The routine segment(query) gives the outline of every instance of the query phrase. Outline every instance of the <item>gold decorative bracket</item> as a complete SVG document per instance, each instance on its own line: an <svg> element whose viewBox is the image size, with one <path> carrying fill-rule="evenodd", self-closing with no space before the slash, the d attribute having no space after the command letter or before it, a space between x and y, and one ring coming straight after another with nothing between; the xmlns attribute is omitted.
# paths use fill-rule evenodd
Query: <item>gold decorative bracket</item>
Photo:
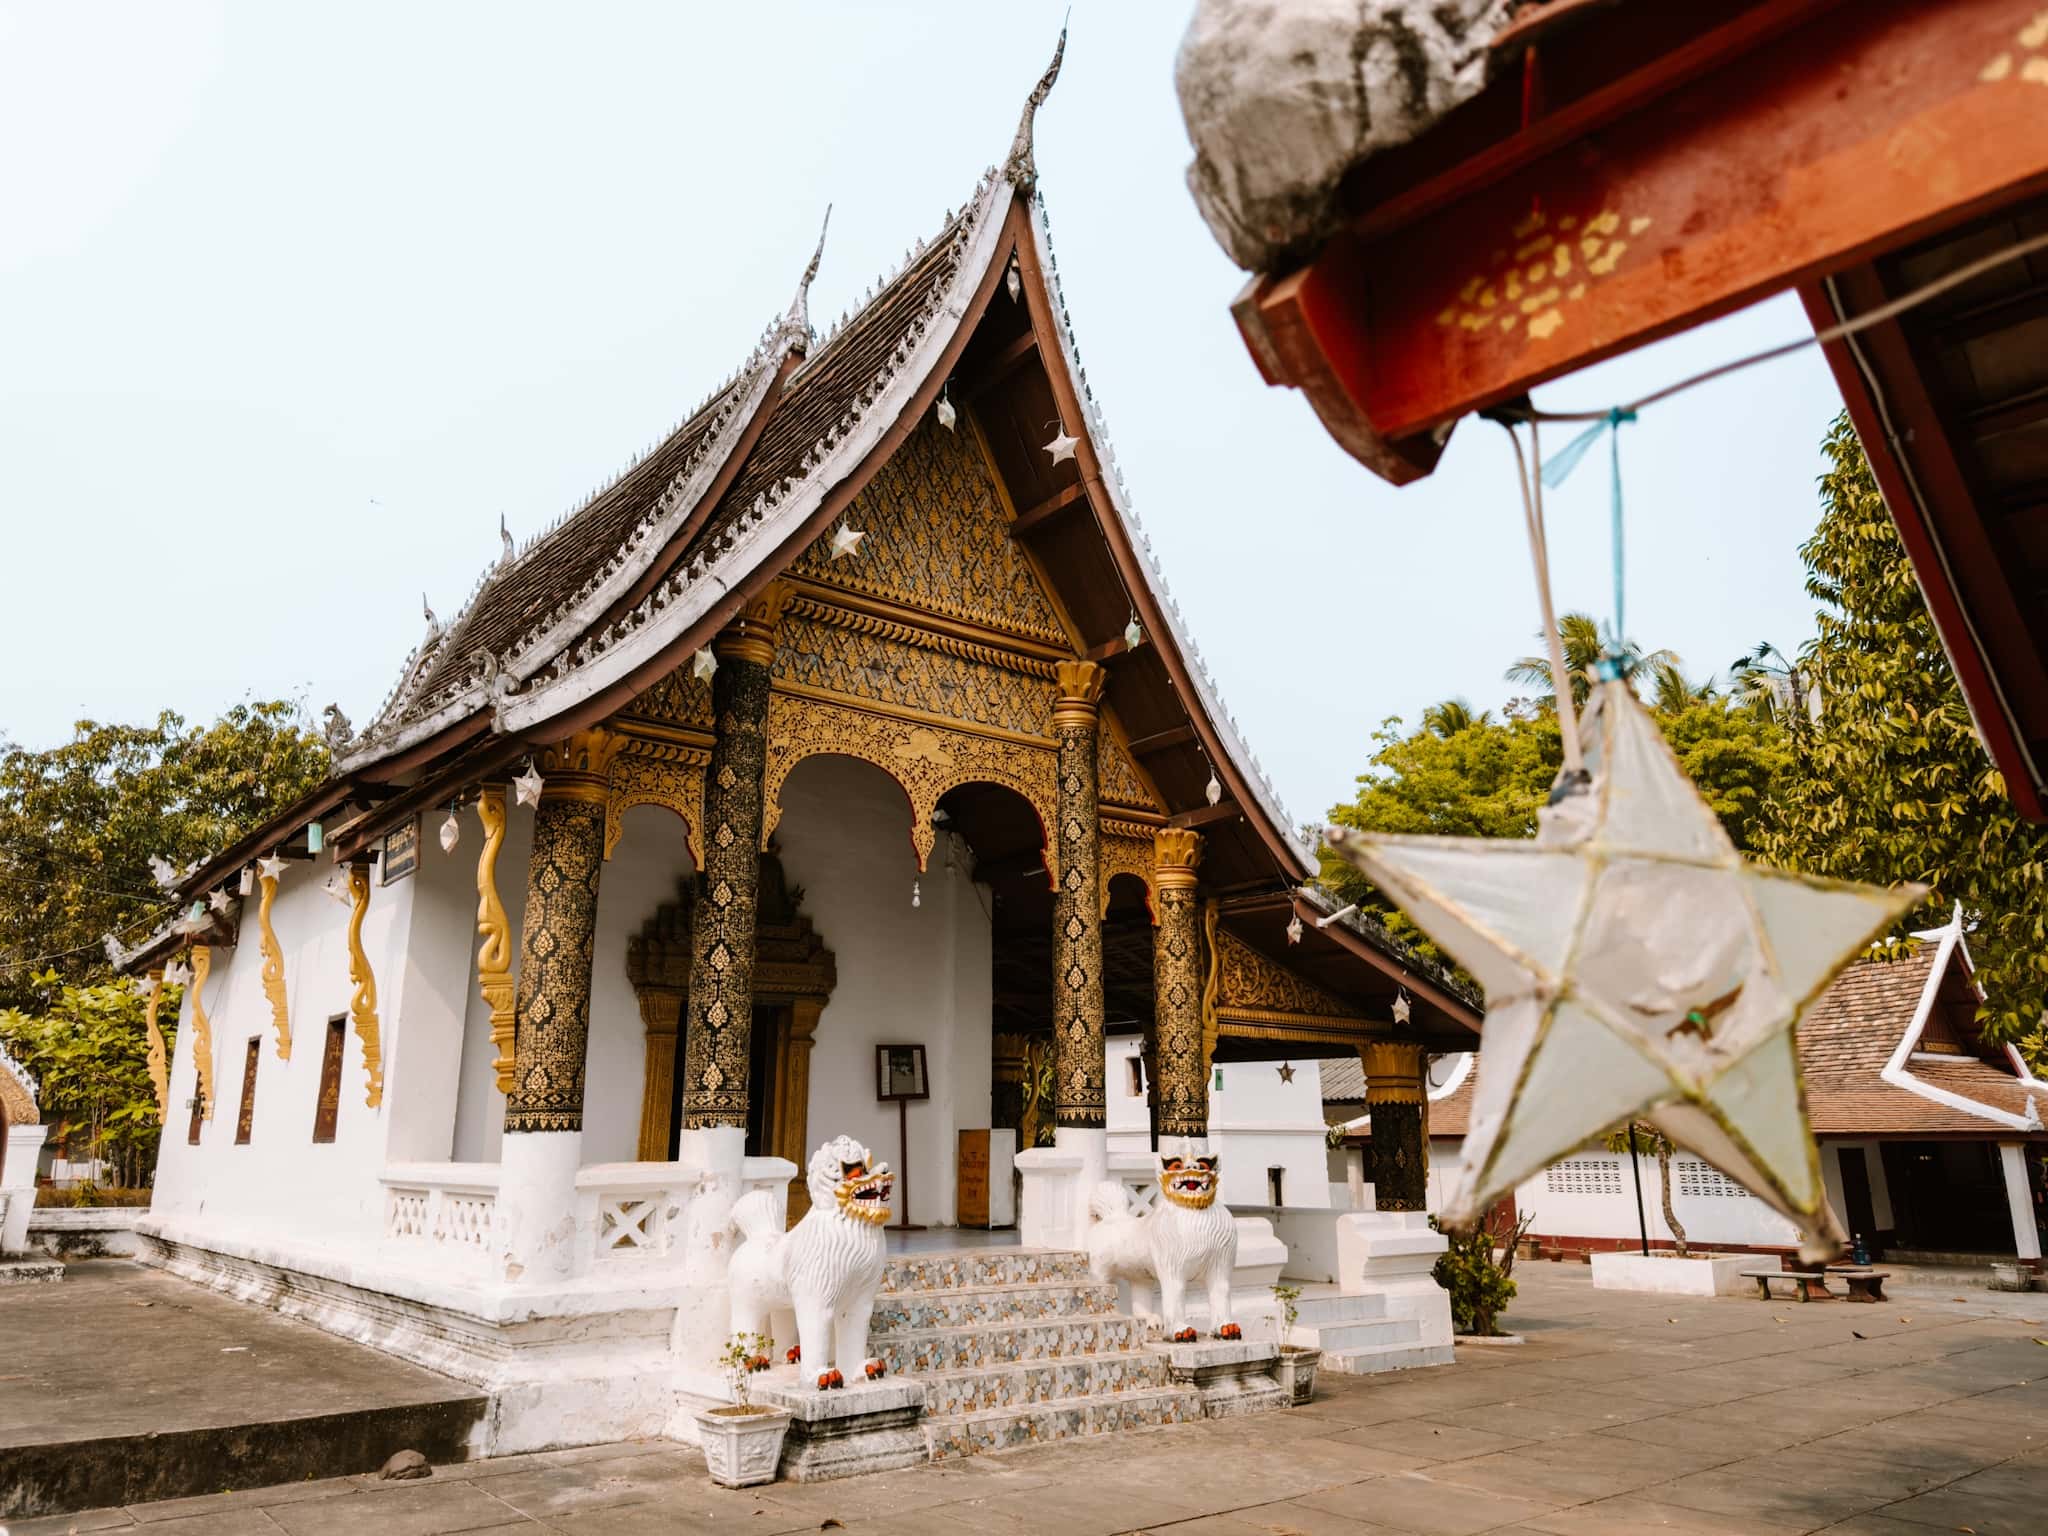
<svg viewBox="0 0 2048 1536"><path fill-rule="evenodd" d="M203 988L210 970L210 946L194 944L189 951L189 964L192 974L191 988L194 1035L194 1051L198 1088L202 1103L202 1119L210 1123L214 1110L214 1064L210 1021L203 1006Z"/></svg>
<svg viewBox="0 0 2048 1536"><path fill-rule="evenodd" d="M702 856L697 834L702 822L707 750L660 743L647 743L636 738L610 765L604 835L604 858L609 861L622 835L625 814L641 805L658 805L671 811L683 821L686 848L693 867L702 870Z"/></svg>
<svg viewBox="0 0 2048 1536"><path fill-rule="evenodd" d="M477 959L478 989L490 1012L490 1035L497 1054L493 1064L498 1092L510 1093L515 1068L515 986L510 973L511 943L508 915L497 890L496 865L506 831L505 791L501 785L487 785L479 792L478 811L485 833L477 871L478 897L477 927L481 941Z"/></svg>
<svg viewBox="0 0 2048 1536"><path fill-rule="evenodd" d="M149 987L145 1016L148 1070L154 1092L160 1124L166 1119L168 1110L168 1069L164 1039L158 1017L164 979L164 968L156 967L149 971Z"/></svg>
<svg viewBox="0 0 2048 1536"><path fill-rule="evenodd" d="M264 875L259 878L259 927L262 962L261 979L264 992L270 1004L277 1037L277 1052L281 1060L290 1060L291 1040L283 954L272 924L271 912L278 884L275 875Z"/></svg>
<svg viewBox="0 0 2048 1536"><path fill-rule="evenodd" d="M1155 927L1158 922L1158 884L1154 845L1154 828L1109 820L1104 817L1098 853L1101 888L1101 913L1106 919L1111 903L1111 881L1115 875L1129 875L1142 881L1146 889L1147 908Z"/></svg>
<svg viewBox="0 0 2048 1536"><path fill-rule="evenodd" d="M371 893L370 867L366 862L351 863L348 878L352 907L347 933L350 978L354 988L350 1006L351 1021L362 1044L367 1080L366 1105L374 1110L382 1104L383 1076L375 978L362 942L362 929Z"/></svg>

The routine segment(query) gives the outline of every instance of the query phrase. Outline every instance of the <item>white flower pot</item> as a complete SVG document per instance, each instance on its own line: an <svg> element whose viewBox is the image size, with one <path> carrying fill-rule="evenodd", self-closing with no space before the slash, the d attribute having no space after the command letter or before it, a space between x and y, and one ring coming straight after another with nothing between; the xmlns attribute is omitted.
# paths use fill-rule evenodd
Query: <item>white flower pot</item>
<svg viewBox="0 0 2048 1536"><path fill-rule="evenodd" d="M742 1487L770 1482L776 1479L783 1443L792 1417L786 1410L758 1405L745 1409L732 1406L699 1410L696 1415L701 1443L713 1481L723 1486Z"/></svg>
<svg viewBox="0 0 2048 1536"><path fill-rule="evenodd" d="M1320 1349L1292 1347L1283 1347L1276 1360L1276 1378L1284 1393L1289 1406L1302 1406L1311 1402L1314 1394L1315 1378L1321 1355Z"/></svg>

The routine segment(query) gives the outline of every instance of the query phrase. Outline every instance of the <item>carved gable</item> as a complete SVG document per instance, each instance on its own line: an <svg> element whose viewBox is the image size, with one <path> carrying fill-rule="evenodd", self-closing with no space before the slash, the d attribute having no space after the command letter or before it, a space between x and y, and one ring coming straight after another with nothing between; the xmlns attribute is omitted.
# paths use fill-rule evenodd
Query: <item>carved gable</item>
<svg viewBox="0 0 2048 1536"><path fill-rule="evenodd" d="M832 563L827 540L820 540L795 560L791 573L823 584L1053 644L1067 644L1067 637L1023 554L1009 535L1003 505L990 471L965 425L951 431L926 418L856 498L844 521L867 534L854 557Z"/></svg>

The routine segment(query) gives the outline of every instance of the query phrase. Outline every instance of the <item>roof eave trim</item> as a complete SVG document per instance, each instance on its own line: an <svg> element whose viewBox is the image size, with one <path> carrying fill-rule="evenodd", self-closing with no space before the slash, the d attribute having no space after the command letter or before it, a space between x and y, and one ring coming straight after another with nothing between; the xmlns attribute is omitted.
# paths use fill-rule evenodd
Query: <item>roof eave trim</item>
<svg viewBox="0 0 2048 1536"><path fill-rule="evenodd" d="M1937 950L1910 1023L1880 1074L1880 1080L1924 1099L2012 1130L2031 1131L2041 1129L2038 1118L2009 1113L1927 1082L1913 1075L1906 1066L1928 1023L1949 963L1963 943L1961 907L1959 903L1949 924L1940 930Z"/></svg>
<svg viewBox="0 0 2048 1536"><path fill-rule="evenodd" d="M896 423L954 339L999 244L1013 190L1002 177L989 177L983 190L970 243L928 323L893 376L848 433L831 446L792 493L746 525L715 561L693 576L679 570L590 644L590 653L566 668L558 656L554 678L543 677L501 702L495 728L503 732L531 732L620 683L655 660L735 592L807 522L838 484L859 466Z"/></svg>

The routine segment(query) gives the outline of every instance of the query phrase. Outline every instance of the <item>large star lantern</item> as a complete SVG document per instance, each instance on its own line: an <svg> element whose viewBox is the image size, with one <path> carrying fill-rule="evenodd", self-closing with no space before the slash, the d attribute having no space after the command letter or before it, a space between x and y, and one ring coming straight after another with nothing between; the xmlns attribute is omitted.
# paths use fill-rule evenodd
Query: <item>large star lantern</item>
<svg viewBox="0 0 2048 1536"><path fill-rule="evenodd" d="M1383 835L1331 828L1327 840L1483 983L1488 1009L1462 1169L1441 1213L1451 1225L1468 1224L1504 1192L1623 1121L1642 1119L1752 1191L1800 1228L1808 1256L1834 1256L1843 1234L1824 1197L1792 1028L1837 973L1925 892L1914 885L1887 889L1797 875L1745 863L1625 682L1601 683L1581 724L1589 777L1542 812L1533 841Z"/></svg>

